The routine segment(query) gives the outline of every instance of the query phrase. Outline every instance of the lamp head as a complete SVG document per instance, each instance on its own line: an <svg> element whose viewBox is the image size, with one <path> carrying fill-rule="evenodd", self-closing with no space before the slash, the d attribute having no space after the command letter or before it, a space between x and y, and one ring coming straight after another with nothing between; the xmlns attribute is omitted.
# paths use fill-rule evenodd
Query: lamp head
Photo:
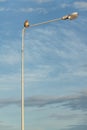
<svg viewBox="0 0 87 130"><path fill-rule="evenodd" d="M73 13L69 15L68 14L68 19L72 20L77 18L78 16L78 12L75 12Z"/></svg>
<svg viewBox="0 0 87 130"><path fill-rule="evenodd" d="M68 20L66 19L72 20L77 18L78 16L78 12L74 12L74 13L64 16L60 19L64 20Z"/></svg>
<svg viewBox="0 0 87 130"><path fill-rule="evenodd" d="M27 19L24 23L24 27L27 28L29 27L29 23Z"/></svg>

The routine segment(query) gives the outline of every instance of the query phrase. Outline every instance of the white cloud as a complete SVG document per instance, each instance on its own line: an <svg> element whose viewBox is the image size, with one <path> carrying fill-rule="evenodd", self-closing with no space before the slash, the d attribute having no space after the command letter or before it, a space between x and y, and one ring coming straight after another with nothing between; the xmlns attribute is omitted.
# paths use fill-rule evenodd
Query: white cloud
<svg viewBox="0 0 87 130"><path fill-rule="evenodd" d="M18 52L16 48L15 50L15 47L8 45L4 45L6 44L2 45L1 49L0 50L0 62L2 65L6 65L4 64L9 65L13 65L17 64L20 60L19 58L20 58L19 52ZM3 52L3 50L4 50L4 51Z"/></svg>
<svg viewBox="0 0 87 130"><path fill-rule="evenodd" d="M5 10L5 8L0 8L0 12Z"/></svg>
<svg viewBox="0 0 87 130"><path fill-rule="evenodd" d="M45 3L53 1L54 0L33 0L39 3Z"/></svg>
<svg viewBox="0 0 87 130"><path fill-rule="evenodd" d="M80 9L87 10L87 2L82 1L80 2L74 2L74 4L73 4L75 8Z"/></svg>
<svg viewBox="0 0 87 130"><path fill-rule="evenodd" d="M11 9L2 7L0 8L0 12L5 11L9 11Z"/></svg>
<svg viewBox="0 0 87 130"><path fill-rule="evenodd" d="M54 1L52 0L24 0L27 1L32 1L38 3L46 3Z"/></svg>
<svg viewBox="0 0 87 130"><path fill-rule="evenodd" d="M47 65L38 65L37 67L33 68L33 71L32 69L30 73L30 70L27 69L25 73L25 78L27 82L32 81L30 82L39 81L43 81L50 80L49 77L49 73L53 70L51 66Z"/></svg>
<svg viewBox="0 0 87 130"><path fill-rule="evenodd" d="M80 36L78 37L79 34L73 29L69 29L67 25L66 29L64 26L60 29L59 25L58 28L58 30L55 30L55 26L54 28L52 27L44 28L44 30L40 28L38 30L36 27L33 34L33 31L31 31L31 37L30 35L30 31L28 35L27 34L26 46L27 48L25 57L26 57L27 62L31 63L32 64L37 64L38 68L38 70L37 68L32 71L31 70L31 75L27 75L31 81L46 80L54 80L61 81L63 78L63 82L65 80L73 79L75 77L83 78L84 76L86 77L87 75L85 69L84 71L84 67L81 71L80 65L82 65L86 64L86 59L85 55L87 54L87 48L86 44L83 43L83 41ZM39 66L42 62L43 65L42 68L39 68ZM49 67L49 69L44 67L47 64ZM52 74L55 73L55 74L52 78ZM75 25L78 26L80 25ZM63 36L62 38L60 37ZM68 32L67 30L68 28Z"/></svg>
<svg viewBox="0 0 87 130"><path fill-rule="evenodd" d="M12 51L8 52L7 54L5 53L6 54L1 54L0 59L0 63L4 65L6 64L9 65L13 65L18 63L19 61L19 54L14 52L10 52Z"/></svg>
<svg viewBox="0 0 87 130"><path fill-rule="evenodd" d="M62 8L73 7L77 9L87 10L87 2L82 1L78 2L80 1L75 1L77 2L73 2L72 4L67 4L65 3L61 4L61 6Z"/></svg>
<svg viewBox="0 0 87 130"><path fill-rule="evenodd" d="M7 123L9 122L0 121L0 129L5 130L5 129L8 130L17 130L17 127L13 126L14 125Z"/></svg>
<svg viewBox="0 0 87 130"><path fill-rule="evenodd" d="M3 74L0 76L0 80L1 86L3 84L8 84L8 88L10 88L11 87L12 89L12 86L9 87L9 84L14 84L18 82L19 82L20 78L20 74L14 74L16 73L12 74L11 73L7 74ZM4 82L5 82L6 83L4 83ZM1 87L0 86L0 88L1 88ZM3 87L3 89L4 89L4 88ZM6 87L6 89L7 89L7 88Z"/></svg>
<svg viewBox="0 0 87 130"><path fill-rule="evenodd" d="M47 10L43 8L23 8L19 10L22 12L29 12L27 13L36 12L43 13L47 13Z"/></svg>
<svg viewBox="0 0 87 130"><path fill-rule="evenodd" d="M0 2L6 2L8 0L0 0Z"/></svg>
<svg viewBox="0 0 87 130"><path fill-rule="evenodd" d="M29 8L25 9L27 8L21 8L23 9L19 9L23 12L32 12L36 10L33 8Z"/></svg>
<svg viewBox="0 0 87 130"><path fill-rule="evenodd" d="M65 25L64 24L62 28L61 25L55 25L59 27L55 27L49 26L45 28L34 28L34 32L32 27L32 29L30 29L29 34L27 32L26 35L27 35L25 39L26 46L25 47L25 63L27 67L25 69L25 78L27 82L40 81L56 81L67 80L72 79L76 76L78 77L82 77L87 76L86 71L82 69L81 71L80 66L80 65L86 63L86 59L85 55L87 54L87 47L83 42L83 41L80 36L80 34L78 38L78 33L73 29L68 27L64 27ZM4 46L0 51L0 63L4 65L17 65L20 61L20 55L17 50L17 48L13 44L15 45L12 41L12 46ZM8 82L6 81L12 82L17 76L11 75L12 76L8 75L8 78L6 77L7 75L2 77L2 80ZM35 65L35 66L28 69L28 65L31 65L29 64ZM1 50L4 50L4 52L1 52ZM11 76L14 78L12 80ZM55 29L58 28L58 30ZM19 41L16 42L19 43Z"/></svg>
<svg viewBox="0 0 87 130"><path fill-rule="evenodd" d="M70 4L66 4L64 3L62 4L61 5L62 8L70 7Z"/></svg>
<svg viewBox="0 0 87 130"><path fill-rule="evenodd" d="M39 3L47 3L52 1L54 0L29 0L32 1ZM28 0L26 0L26 1L27 1Z"/></svg>

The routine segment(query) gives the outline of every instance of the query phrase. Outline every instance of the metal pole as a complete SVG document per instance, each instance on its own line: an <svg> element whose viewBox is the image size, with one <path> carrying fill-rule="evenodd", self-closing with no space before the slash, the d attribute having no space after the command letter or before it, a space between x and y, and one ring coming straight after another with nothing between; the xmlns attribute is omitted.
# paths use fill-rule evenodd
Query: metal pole
<svg viewBox="0 0 87 130"><path fill-rule="evenodd" d="M51 20L50 20L43 22L35 24L29 25L29 23L27 19L24 23L24 28L22 30L22 48L21 52L22 50L21 55L21 61L22 59L21 66L21 130L24 130L24 37L25 29L29 27L40 26L38 25L47 24L53 22L55 22L61 20L65 20L69 19L72 20L76 18L77 18L78 14L79 13L75 12L69 15L63 16L62 18L58 18Z"/></svg>
<svg viewBox="0 0 87 130"><path fill-rule="evenodd" d="M39 26L40 25L47 24L53 22L55 22L63 19L59 18L56 18L56 19L49 20L44 22L39 23L30 25L30 27Z"/></svg>
<svg viewBox="0 0 87 130"><path fill-rule="evenodd" d="M21 130L24 130L24 36L25 28L23 28L22 33L22 44L21 57Z"/></svg>

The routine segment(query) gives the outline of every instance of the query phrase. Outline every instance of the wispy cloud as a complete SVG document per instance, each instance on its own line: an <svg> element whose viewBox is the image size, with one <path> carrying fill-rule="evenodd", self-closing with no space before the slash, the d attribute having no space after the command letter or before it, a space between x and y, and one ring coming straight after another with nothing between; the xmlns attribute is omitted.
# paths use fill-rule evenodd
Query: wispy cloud
<svg viewBox="0 0 87 130"><path fill-rule="evenodd" d="M47 3L52 1L54 0L29 0L32 1L39 3ZM26 0L26 1L27 1L28 0Z"/></svg>
<svg viewBox="0 0 87 130"><path fill-rule="evenodd" d="M32 30L29 31L29 33L26 33L25 44L26 42L25 51L25 64L27 64L27 66L25 69L25 79L27 82L42 81L61 81L73 79L73 78L76 79L76 77L80 77L82 78L87 76L87 73L86 66L84 66L86 63L86 59L85 55L87 54L87 48L86 44L83 43L83 39L80 36L80 34L78 38L78 34L73 28L69 29L67 24L67 27L63 27L66 26L64 24L62 28L61 25L56 25L56 26L52 27L42 28L34 29L34 31ZM21 63L20 62L21 58L20 57L21 54L17 51L18 48L13 41L9 41L12 43L9 47L9 45L3 45L1 49L0 50L0 64L2 64L4 66L10 66L8 65L14 66ZM4 82L5 81L10 83L10 81L14 83L16 79L18 82L17 77L19 80L18 76L18 72L17 74L11 74L11 77L8 73L8 76L4 74L5 75L1 75L1 83L2 81ZM30 65L34 65L30 68L28 66ZM55 27L58 26L58 30L54 29L57 28ZM20 43L19 41L16 42ZM1 51L4 50L5 52ZM67 30L68 28L68 32ZM31 36L30 34L31 32Z"/></svg>
<svg viewBox="0 0 87 130"><path fill-rule="evenodd" d="M33 0L39 3L45 3L53 1L54 0Z"/></svg>
<svg viewBox="0 0 87 130"><path fill-rule="evenodd" d="M27 13L36 12L43 13L47 13L47 10L44 8L34 8L30 7L32 8L24 8L20 9L20 12L29 12Z"/></svg>
<svg viewBox="0 0 87 130"><path fill-rule="evenodd" d="M5 129L10 130L16 130L18 128L14 126L13 126L7 122L0 121L0 129L5 130Z"/></svg>
<svg viewBox="0 0 87 130"><path fill-rule="evenodd" d="M79 33L72 29L71 29L67 31L68 27L64 27L60 29L59 25L58 27L58 31L53 28L48 27L46 30L46 28L42 29L35 29L33 34L33 31L31 31L31 37L29 32L29 34L27 34L26 41L26 52L25 57L27 62L33 64L37 64L38 67L33 69L33 72L31 69L31 74L28 75L29 77L36 77L36 79L45 80L49 79L52 80L56 79L56 80L64 78L70 79L71 77L78 76L76 77L83 76L87 76L85 69L84 71L84 66L86 63L85 56L87 52L87 48L86 44L83 44L83 39L80 37L78 37ZM51 76L53 72L54 72L56 76L52 77ZM63 37L61 39L61 36L65 36ZM42 67L40 67L41 63L42 65ZM38 78L39 74L40 74L40 77ZM58 74L55 72L58 71ZM45 66L48 65L49 67ZM39 78L41 77L43 77L43 78ZM59 60L62 59L64 60ZM38 75L38 76L34 76L37 75ZM54 37L53 35L54 33ZM34 73L35 71L35 75ZM45 74L45 78L44 76ZM30 79L32 78L28 78ZM85 68L86 70L86 67ZM49 78L46 78L47 77ZM34 79L33 80L34 82Z"/></svg>
<svg viewBox="0 0 87 130"><path fill-rule="evenodd" d="M84 123L82 124L83 123L76 125L72 125L68 127L65 129L65 128L61 130L86 130L87 128L86 122L84 125Z"/></svg>
<svg viewBox="0 0 87 130"><path fill-rule="evenodd" d="M7 11L11 10L8 8L0 7L0 12Z"/></svg>
<svg viewBox="0 0 87 130"><path fill-rule="evenodd" d="M84 115L82 114L77 114L79 113L72 114L74 113L70 114L72 113L66 113L68 114L64 113L58 114L59 113L54 113L52 114L48 117L53 119L60 120L69 120L74 119L75 120L76 118L80 118L80 117Z"/></svg>
<svg viewBox="0 0 87 130"><path fill-rule="evenodd" d="M1 57L2 57L0 60L1 64L5 64L4 63L6 64L13 65L18 63L19 61L19 54L13 53L15 54L11 53L6 54L8 55L3 54ZM12 54L12 55L11 56L11 54ZM7 59L7 57L8 57L8 58Z"/></svg>
<svg viewBox="0 0 87 130"><path fill-rule="evenodd" d="M77 1L75 2L71 3L73 4L65 3L61 4L61 6L62 8L73 7L77 9L86 10L87 10L87 2L83 1Z"/></svg>
<svg viewBox="0 0 87 130"><path fill-rule="evenodd" d="M61 6L63 8L70 7L70 4L64 3L62 3Z"/></svg>
<svg viewBox="0 0 87 130"><path fill-rule="evenodd" d="M59 97L55 96L57 97L52 97L46 96L48 97L44 96L38 96L32 97L30 98L25 100L25 106L32 106L43 107L49 105L58 105L59 104L68 108L70 108L74 110L84 110L82 111L86 110L87 112L87 104L86 106L87 102L87 96L86 95L87 93L83 93L85 94L75 95L69 96ZM28 100L30 99L31 102L29 104Z"/></svg>
<svg viewBox="0 0 87 130"><path fill-rule="evenodd" d="M12 49L9 45L7 46L2 46L2 49L0 49L5 51L6 52L1 51L0 59L0 63L4 65L6 64L9 65L7 64L12 65L17 64L19 61L19 57L20 59L19 53L17 51L17 49L16 51L13 47Z"/></svg>
<svg viewBox="0 0 87 130"><path fill-rule="evenodd" d="M87 111L87 92L83 92L77 95L65 96L60 97L58 96L45 96L47 95L40 96L36 96L30 97L25 99L25 107L30 107L28 106L37 107L43 107L51 105L58 105L75 110L78 110ZM20 100L16 99L0 99L0 107L5 107L11 105L18 105L19 107L20 103Z"/></svg>
<svg viewBox="0 0 87 130"><path fill-rule="evenodd" d="M73 6L78 9L80 9L87 10L87 2L83 1L79 1L81 2L78 1L76 2L74 2Z"/></svg>
<svg viewBox="0 0 87 130"><path fill-rule="evenodd" d="M26 82L30 82L39 81L44 81L51 80L49 77L49 73L53 70L51 66L47 65L37 65L36 67L31 69L32 70L26 69L26 70L25 74L26 72L25 76Z"/></svg>
<svg viewBox="0 0 87 130"><path fill-rule="evenodd" d="M15 73L17 74L14 73L16 72L11 73L13 72L9 72L9 74L1 74L0 77L0 81L1 85L6 84L4 85L8 84L8 85L9 86L9 83L10 84L14 84L18 82L20 78L20 74ZM5 89L10 88L11 90L12 86L10 86L10 87L5 87L7 88ZM4 72L3 71L3 73L4 73ZM5 83L4 84L4 82L5 82ZM0 88L1 88L1 87L0 86ZM4 90L4 87L3 88Z"/></svg>
<svg viewBox="0 0 87 130"><path fill-rule="evenodd" d="M43 8L32 8L34 7L26 8L19 8L18 10L14 8L10 8L0 7L0 12L2 12L7 11L5 12L9 11L14 12L18 12L31 13L35 12L42 13L46 14L48 12L47 9Z"/></svg>
<svg viewBox="0 0 87 130"><path fill-rule="evenodd" d="M8 0L0 0L0 2L6 2Z"/></svg>

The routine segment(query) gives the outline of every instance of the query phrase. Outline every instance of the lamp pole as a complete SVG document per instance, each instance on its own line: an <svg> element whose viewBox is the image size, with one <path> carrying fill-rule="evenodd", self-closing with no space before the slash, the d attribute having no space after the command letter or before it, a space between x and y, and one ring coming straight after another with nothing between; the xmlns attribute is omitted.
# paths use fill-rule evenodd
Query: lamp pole
<svg viewBox="0 0 87 130"><path fill-rule="evenodd" d="M37 26L50 23L53 22L55 22L61 20L68 20L66 19L72 20L78 17L78 13L76 12L73 13L65 16L62 16L64 17L54 19L39 23L30 25L29 24L29 23L27 19L24 23L24 26L22 30L22 41L21 56L21 130L24 130L24 37L26 28L31 27Z"/></svg>
<svg viewBox="0 0 87 130"><path fill-rule="evenodd" d="M21 61L21 130L24 130L24 34L25 28L23 28L22 31L22 43L21 56L22 60Z"/></svg>

